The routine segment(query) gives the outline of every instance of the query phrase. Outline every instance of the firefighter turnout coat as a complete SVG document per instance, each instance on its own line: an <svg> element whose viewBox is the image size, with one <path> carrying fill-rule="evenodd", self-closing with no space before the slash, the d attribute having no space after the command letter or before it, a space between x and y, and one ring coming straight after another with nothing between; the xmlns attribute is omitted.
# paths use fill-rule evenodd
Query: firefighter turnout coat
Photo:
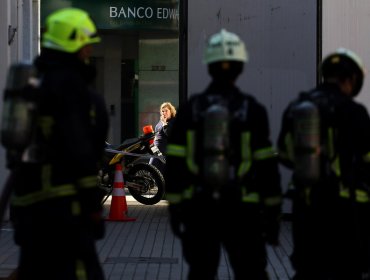
<svg viewBox="0 0 370 280"><path fill-rule="evenodd" d="M349 97L343 96L335 85L325 84L312 91L321 93L327 95L330 100L328 106L332 106L327 110L332 112L330 125L324 126L329 121L321 120L321 134L325 135L326 143L322 143L321 149L325 151L330 162L329 169L322 161L321 166L321 170L322 180L326 176L334 175L339 179L337 195L348 200L353 189L354 200L359 203L369 203L369 196L370 174L370 119L366 108ZM283 115L282 126L278 141L280 161L289 168L294 169L295 163L295 159L293 141L293 124L289 114L294 102L286 109Z"/></svg>
<svg viewBox="0 0 370 280"><path fill-rule="evenodd" d="M167 197L171 208L181 210L183 216L187 213L186 206L199 209L212 205L212 186L206 186L202 178L202 173L205 168L204 164L205 150L203 139L207 133L218 133L204 128L202 120L205 112L210 105L222 100L229 110L229 140L230 144L227 153L229 160L229 182L222 186L217 199L225 206L223 211L234 211L232 205L250 205L263 211L276 226L280 212L281 199L280 178L277 163L277 158L269 138L269 129L267 113L264 107L251 96L241 92L234 86L225 86L212 82L204 93L192 96L189 101L180 108L172 130L167 148L166 177ZM240 207L248 212L248 207ZM233 215L243 215L243 213L233 213Z"/></svg>
<svg viewBox="0 0 370 280"><path fill-rule="evenodd" d="M11 217L15 230L15 240L21 247L21 267L24 274L40 279L50 271L50 279L75 279L68 272L70 266L75 268L78 275L84 275L84 269L95 270L99 267L93 248L94 240L102 237L104 232L103 221L100 217L102 209L97 182L98 165L103 153L108 127L108 117L103 98L89 88L95 76L92 68L81 61L73 54L44 49L35 62L41 78L41 94L37 119L37 139L38 154L36 162L24 162L12 169L11 180L13 195L11 199ZM87 279L96 272L89 271ZM86 263L89 258L97 263ZM59 270L58 265L64 268Z"/></svg>
<svg viewBox="0 0 370 280"><path fill-rule="evenodd" d="M329 107L320 112L320 147L311 150L322 156L319 163L320 175L318 182L301 185L293 174L292 189L289 193L293 201L293 229L294 251L292 257L293 266L301 278L303 274L308 279L325 276L331 279L363 279L360 274L369 272L370 256L370 224L367 219L370 212L370 119L366 108L351 98L342 94L336 85L324 83L308 94L320 96L318 100ZM278 140L279 155L282 163L289 168L294 169L297 164L296 150L294 146L293 120L291 116L291 109L298 101L293 101L285 111L283 115L282 126ZM311 166L307 160L307 170Z"/></svg>

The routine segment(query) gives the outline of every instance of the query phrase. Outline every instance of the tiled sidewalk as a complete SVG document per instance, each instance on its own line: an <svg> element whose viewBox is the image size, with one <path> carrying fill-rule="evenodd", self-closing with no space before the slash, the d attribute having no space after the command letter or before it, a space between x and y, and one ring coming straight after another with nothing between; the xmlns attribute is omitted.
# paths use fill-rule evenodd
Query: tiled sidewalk
<svg viewBox="0 0 370 280"><path fill-rule="evenodd" d="M179 240L175 238L168 223L167 202L163 201L153 206L146 206L140 204L127 195L128 216L137 219L132 222L106 222L106 236L96 244L100 259L104 269L107 280L129 279L134 280L167 280L186 279L188 267L182 257L181 245ZM268 271L272 280L279 279L283 280L290 279L293 273L288 257L292 249L290 233L290 223L284 221L280 239L281 245L276 248L268 247L269 264ZM12 228L8 225L3 225L0 234L0 279L6 279L17 266L18 248L14 243L12 237ZM233 279L231 270L226 255L222 254L218 275L219 280ZM105 204L106 215L108 214L110 201Z"/></svg>

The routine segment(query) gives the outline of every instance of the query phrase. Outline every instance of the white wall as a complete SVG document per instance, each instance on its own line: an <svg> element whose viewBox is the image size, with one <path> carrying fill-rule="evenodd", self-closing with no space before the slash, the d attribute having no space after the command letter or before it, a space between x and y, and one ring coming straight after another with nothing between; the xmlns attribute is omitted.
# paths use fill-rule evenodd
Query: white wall
<svg viewBox="0 0 370 280"><path fill-rule="evenodd" d="M370 1L366 0L324 0L323 3L323 21L322 25L323 35L322 41L323 57L339 47L345 47L355 51L362 59L368 71L370 68ZM363 102L370 111L370 73L367 73L362 91L358 97L357 96L358 101Z"/></svg>

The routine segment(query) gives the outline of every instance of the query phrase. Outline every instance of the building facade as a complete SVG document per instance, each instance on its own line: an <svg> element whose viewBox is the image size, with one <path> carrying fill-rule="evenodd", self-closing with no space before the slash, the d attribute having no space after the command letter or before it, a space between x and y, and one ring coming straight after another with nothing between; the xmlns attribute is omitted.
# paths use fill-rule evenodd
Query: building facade
<svg viewBox="0 0 370 280"><path fill-rule="evenodd" d="M370 56L368 50L370 43L370 2L366 0L324 0L311 1L261 0L205 0L201 1L161 0L1 0L0 5L0 89L4 90L7 69L11 63L27 60L31 61L39 52L39 38L45 16L55 9L70 6L83 8L91 14L97 25L103 43L96 46L91 62L97 66L98 74L95 86L106 100L111 122L109 141L113 144L119 144L123 139L138 136L143 125L150 124L155 125L159 118L159 105L167 100L177 106L190 95L203 90L209 81L206 67L202 63L203 48L209 35L223 28L238 33L245 42L251 59L237 83L242 89L255 95L269 110L272 138L275 142L280 126L281 114L287 103L299 92L314 87L318 81L318 64L322 57L338 47L346 47L355 51L364 59L365 65L370 65ZM4 184L7 172L5 167L4 150L0 146L0 187ZM366 80L359 99L370 107L369 84ZM283 186L288 184L290 175L283 169ZM0 114L2 109L2 99L0 99Z"/></svg>
<svg viewBox="0 0 370 280"><path fill-rule="evenodd" d="M141 128L148 124L155 124L159 119L159 108L161 103L169 101L177 106L179 97L179 0L130 0L122 1L118 0L100 1L68 0L41 0L41 28L46 16L56 9L67 7L76 7L84 9L91 15L97 26L99 34L103 41L94 48L92 63L96 64L98 71L96 87L100 93L104 95L109 111L111 126L109 140L112 144L118 144L127 138L135 137L142 132Z"/></svg>

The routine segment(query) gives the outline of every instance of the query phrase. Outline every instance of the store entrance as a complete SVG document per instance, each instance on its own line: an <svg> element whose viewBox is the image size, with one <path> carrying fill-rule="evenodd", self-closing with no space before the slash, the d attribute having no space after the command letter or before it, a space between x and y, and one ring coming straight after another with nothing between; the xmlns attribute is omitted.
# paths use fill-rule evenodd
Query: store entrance
<svg viewBox="0 0 370 280"><path fill-rule="evenodd" d="M131 59L127 59L121 61L121 126L121 141L128 138L132 138L136 137L136 130L138 121L137 117L138 113L137 104L137 92L138 88L135 70L135 60Z"/></svg>

